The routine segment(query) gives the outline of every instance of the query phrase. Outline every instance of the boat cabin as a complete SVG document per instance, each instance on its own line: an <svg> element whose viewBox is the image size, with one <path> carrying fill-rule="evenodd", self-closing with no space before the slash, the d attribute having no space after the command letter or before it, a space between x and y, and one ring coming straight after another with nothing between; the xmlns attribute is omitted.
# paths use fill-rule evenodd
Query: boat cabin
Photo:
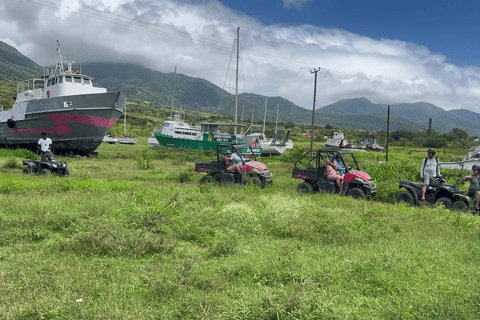
<svg viewBox="0 0 480 320"><path fill-rule="evenodd" d="M17 84L17 94L16 103L34 99L41 99L82 94L103 93L108 91L104 88L93 87L93 78L80 74L79 68L73 67L72 63L68 63L68 67L65 72L59 63L54 71L46 73L43 79L30 79Z"/></svg>

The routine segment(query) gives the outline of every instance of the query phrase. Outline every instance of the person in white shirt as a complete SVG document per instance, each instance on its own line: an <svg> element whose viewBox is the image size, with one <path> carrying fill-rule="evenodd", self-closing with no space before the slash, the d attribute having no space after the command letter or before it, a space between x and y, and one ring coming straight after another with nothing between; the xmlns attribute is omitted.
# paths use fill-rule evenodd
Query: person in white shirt
<svg viewBox="0 0 480 320"><path fill-rule="evenodd" d="M423 160L420 171L420 178L422 182L423 180L424 185L422 189L422 196L421 200L424 204L426 202L425 198L425 194L428 187L431 181L436 177L440 177L439 162L437 158L435 158L436 150L431 148L427 151L428 157Z"/></svg>
<svg viewBox="0 0 480 320"><path fill-rule="evenodd" d="M38 142L38 149L40 150L41 156L41 160L42 162L46 160L46 159L51 160L51 149L52 141L49 137L48 139L47 136L45 132L42 132L42 137Z"/></svg>

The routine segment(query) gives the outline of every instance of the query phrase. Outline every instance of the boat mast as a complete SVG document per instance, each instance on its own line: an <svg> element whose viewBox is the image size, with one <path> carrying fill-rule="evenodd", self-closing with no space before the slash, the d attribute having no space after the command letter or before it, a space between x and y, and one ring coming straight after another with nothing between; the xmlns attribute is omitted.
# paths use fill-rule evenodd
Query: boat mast
<svg viewBox="0 0 480 320"><path fill-rule="evenodd" d="M170 119L173 115L173 111L174 101L175 88L176 82L176 71L177 67L175 66L174 82L172 95L171 110Z"/></svg>
<svg viewBox="0 0 480 320"><path fill-rule="evenodd" d="M265 111L264 116L263 131L263 135L265 138L265 127L266 117L267 105L267 101L268 97L266 97L265 102Z"/></svg>
<svg viewBox="0 0 480 320"><path fill-rule="evenodd" d="M126 135L126 111L127 107L125 104L124 117L124 138Z"/></svg>
<svg viewBox="0 0 480 320"><path fill-rule="evenodd" d="M276 120L276 124L275 135L278 129L278 116L279 108L279 104L277 104L277 113Z"/></svg>
<svg viewBox="0 0 480 320"><path fill-rule="evenodd" d="M235 101L235 108L234 121L235 125L237 125L237 116L238 96L238 80L239 54L239 33L240 27L237 27L237 53L236 72L236 82ZM234 128L234 134L236 135L237 133L236 126Z"/></svg>

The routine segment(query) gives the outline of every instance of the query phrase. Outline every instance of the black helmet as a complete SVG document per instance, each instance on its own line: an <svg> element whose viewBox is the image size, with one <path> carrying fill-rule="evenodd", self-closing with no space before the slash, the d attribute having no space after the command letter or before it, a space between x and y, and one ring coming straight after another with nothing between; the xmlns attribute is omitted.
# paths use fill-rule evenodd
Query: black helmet
<svg viewBox="0 0 480 320"><path fill-rule="evenodd" d="M480 165L473 165L472 167L472 171L476 171L476 170L480 171Z"/></svg>
<svg viewBox="0 0 480 320"><path fill-rule="evenodd" d="M428 149L427 153L430 154L431 154L435 155L436 154L436 150L432 148L431 148L429 149Z"/></svg>

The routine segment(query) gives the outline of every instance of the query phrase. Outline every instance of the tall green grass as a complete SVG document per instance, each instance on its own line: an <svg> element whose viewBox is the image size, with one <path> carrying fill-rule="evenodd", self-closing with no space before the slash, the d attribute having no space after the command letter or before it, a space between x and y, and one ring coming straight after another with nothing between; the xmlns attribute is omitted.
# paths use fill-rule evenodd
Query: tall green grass
<svg viewBox="0 0 480 320"><path fill-rule="evenodd" d="M480 255L480 221L478 217L449 211L439 207L422 208L322 194L299 196L295 189L299 181L291 178L292 165L281 158L263 159L273 173L274 185L263 189L256 186L232 187L198 183L202 175L194 172L194 161L211 157L195 153L183 153L183 160L177 151L152 151L152 169L140 168L135 159L140 149L136 147L115 150L116 146L102 146L98 158L68 159L71 177L23 175L20 169L3 168L0 177L0 318L9 319L475 319L480 317L480 272L477 265ZM393 190L399 179L414 179L419 173L420 156L409 155L407 150L398 149L387 163L378 164L374 154L358 155L362 167L379 183L385 183L384 200L394 195Z"/></svg>

